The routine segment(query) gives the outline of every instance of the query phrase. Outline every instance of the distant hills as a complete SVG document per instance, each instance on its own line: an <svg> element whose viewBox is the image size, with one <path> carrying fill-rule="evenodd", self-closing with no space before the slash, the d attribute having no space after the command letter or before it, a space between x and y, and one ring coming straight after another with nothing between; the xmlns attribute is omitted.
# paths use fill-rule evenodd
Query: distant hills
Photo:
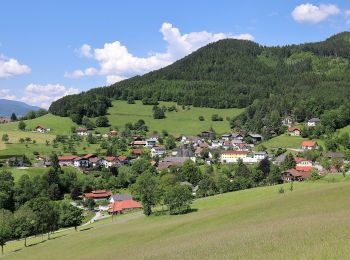
<svg viewBox="0 0 350 260"><path fill-rule="evenodd" d="M232 127L243 127L249 131L264 132L278 132L281 128L281 119L287 115L292 115L300 122L312 117L319 117L329 110L333 109L350 102L350 32L343 32L320 42L286 46L266 47L253 42L233 39L227 39L216 42L203 47L184 58L162 69L116 83L108 87L98 88L76 95L67 96L52 103L50 110L53 114L81 119L82 116L96 116L105 114L110 104L106 99L141 100L147 98L149 103L155 103L159 101L174 101L181 105L193 105L199 107L228 108L247 108L245 114L241 115L236 122L231 121Z"/></svg>
<svg viewBox="0 0 350 260"><path fill-rule="evenodd" d="M29 105L23 102L11 100L4 99L0 99L0 116L9 117L10 117L12 113L14 113L18 116L22 116L26 114L28 112L32 110L37 111L35 110L41 109L38 107Z"/></svg>

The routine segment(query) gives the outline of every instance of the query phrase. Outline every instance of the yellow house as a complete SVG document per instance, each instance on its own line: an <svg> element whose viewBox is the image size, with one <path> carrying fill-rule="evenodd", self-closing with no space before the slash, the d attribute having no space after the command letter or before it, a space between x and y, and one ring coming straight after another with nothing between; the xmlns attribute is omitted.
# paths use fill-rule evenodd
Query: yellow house
<svg viewBox="0 0 350 260"><path fill-rule="evenodd" d="M242 159L247 158L248 154L248 152L246 151L236 151L232 150L230 151L226 151L222 153L221 158L221 162L224 163L234 163L238 161L238 159Z"/></svg>

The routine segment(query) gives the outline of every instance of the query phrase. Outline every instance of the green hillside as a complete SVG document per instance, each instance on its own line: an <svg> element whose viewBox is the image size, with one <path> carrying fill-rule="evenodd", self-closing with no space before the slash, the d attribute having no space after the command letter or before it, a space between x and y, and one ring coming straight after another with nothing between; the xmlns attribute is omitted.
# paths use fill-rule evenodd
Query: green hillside
<svg viewBox="0 0 350 260"><path fill-rule="evenodd" d="M350 70L349 61L350 55L349 32L344 32L331 37L321 42L296 45L270 47L262 46L254 42L230 39L222 40L208 45L165 68L126 80L117 83L109 87L97 88L80 94L65 97L54 102L49 109L52 114L63 116L70 116L76 120L80 120L84 116L93 117L106 114L110 103L110 99L139 100L154 103L158 101L171 101L176 102L180 105L192 105L198 107L229 108L249 108L237 120L233 120L232 126L243 127L249 131L260 132L267 136L271 131L281 133L281 118L287 115L293 114L299 123L314 117L321 117L328 111L348 104L350 98L349 94ZM335 129L349 124L350 119L346 116L333 126L329 124ZM349 115L349 107L343 108Z"/></svg>
<svg viewBox="0 0 350 260"><path fill-rule="evenodd" d="M350 253L350 249L348 239L350 235L349 217L350 209L350 182L344 182L344 177L332 175L317 183L295 183L293 191L289 191L289 184L284 185L286 192L282 194L278 193L279 186L273 186L235 192L197 200L192 207L197 211L184 215L142 217L127 221L127 215L117 224L107 221L85 228L86 231L57 233L56 239L25 248L22 247L22 241L11 243L5 247L5 259L162 259L321 259L346 259Z"/></svg>
<svg viewBox="0 0 350 260"><path fill-rule="evenodd" d="M244 111L244 109L219 109L191 107L183 109L181 106L176 106L176 103L172 102L160 102L160 106L164 106L169 107L175 105L178 111L166 112L166 119L153 119L152 109L152 105L144 106L140 101L136 101L135 104L129 104L125 101L118 100L112 102L113 106L108 111L108 116L111 126L116 126L120 129L123 129L126 123L133 123L140 119L143 119L148 127L150 132L156 131L160 134L163 129L174 135L184 134L191 135L198 135L201 131L208 130L211 126L218 133L224 133L230 131L230 125L226 118L234 118ZM213 122L210 117L214 114L217 114L223 118L223 121L217 121ZM203 116L205 120L203 121L199 121L199 116ZM104 132L108 129L101 129L101 132Z"/></svg>

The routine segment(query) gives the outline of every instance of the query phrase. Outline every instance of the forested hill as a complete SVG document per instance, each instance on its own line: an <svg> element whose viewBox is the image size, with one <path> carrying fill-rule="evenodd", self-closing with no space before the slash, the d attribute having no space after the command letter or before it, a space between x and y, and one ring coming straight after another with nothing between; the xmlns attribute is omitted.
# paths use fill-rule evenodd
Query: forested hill
<svg viewBox="0 0 350 260"><path fill-rule="evenodd" d="M153 103L158 100L165 101L175 101L179 104L220 108L237 107L248 107L246 114L241 116L238 122L232 122L233 125L245 125L251 130L261 131L263 127L274 130L280 122L280 118L293 113L300 122L311 117L321 116L326 110L334 109L350 101L350 32L345 32L336 35L322 42L276 47L265 47L253 42L230 39L222 40L208 45L167 67L144 75L131 78L107 87L94 89L82 94L65 97L51 104L50 111L54 114L64 116L80 117L85 115L90 116L105 114L109 105L108 98L121 99L142 99L149 103Z"/></svg>

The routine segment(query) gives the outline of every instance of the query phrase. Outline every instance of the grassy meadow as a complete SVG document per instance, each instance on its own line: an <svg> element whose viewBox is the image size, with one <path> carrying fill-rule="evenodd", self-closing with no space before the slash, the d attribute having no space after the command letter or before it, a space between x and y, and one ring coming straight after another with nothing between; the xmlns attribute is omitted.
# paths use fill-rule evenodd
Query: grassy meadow
<svg viewBox="0 0 350 260"><path fill-rule="evenodd" d="M142 217L117 224L106 220L101 226L97 223L88 230L77 232L72 231L58 235L56 239L25 248L18 248L17 244L22 242L14 242L5 247L5 259L113 259L117 257L121 259L278 259L347 259L350 253L350 227L349 223L350 205L350 186L349 177L345 178L340 175L333 175L325 178L315 183L294 183L293 191L289 190L291 184L284 184L285 193L279 194L280 185L239 191L196 200L192 206L195 211L186 215L172 216L166 215L162 216Z"/></svg>
<svg viewBox="0 0 350 260"><path fill-rule="evenodd" d="M111 126L115 126L123 130L125 123L135 123L138 119L143 119L151 132L156 131L160 133L164 129L174 135L184 134L189 135L196 135L202 131L207 130L212 126L216 132L220 134L230 131L230 127L229 122L225 119L228 117L230 118L238 116L244 109L218 109L193 107L191 106L189 110L183 110L182 107L173 102L160 102L160 106L164 106L169 107L175 105L179 112L165 112L166 118L164 119L153 119L152 108L154 106L148 105L142 105L142 101L138 101L134 104L129 104L125 101L117 100L113 102L113 107L108 110L109 115L108 116ZM218 121L214 122L210 120L213 114L217 114L223 118L223 121ZM206 119L203 121L199 121L198 116L202 116ZM106 131L106 129L101 129L101 132Z"/></svg>

